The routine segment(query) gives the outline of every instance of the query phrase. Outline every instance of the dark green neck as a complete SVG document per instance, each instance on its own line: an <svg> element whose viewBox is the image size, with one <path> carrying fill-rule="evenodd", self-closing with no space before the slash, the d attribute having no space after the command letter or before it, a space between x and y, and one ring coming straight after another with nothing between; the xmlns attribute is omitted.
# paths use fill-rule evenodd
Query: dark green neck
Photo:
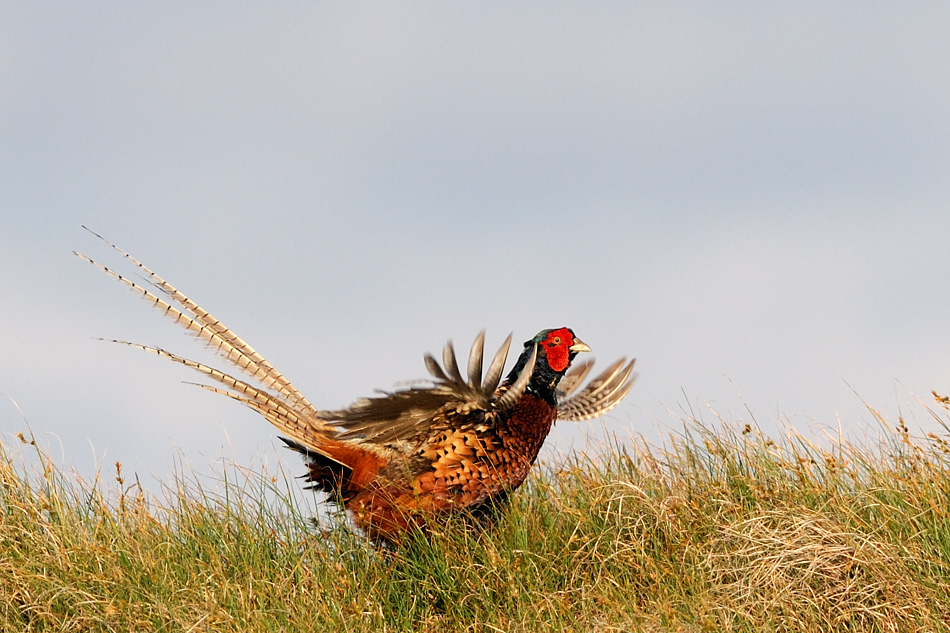
<svg viewBox="0 0 950 633"><path fill-rule="evenodd" d="M530 382L526 388L526 392L538 395L552 406L557 407L556 387L564 372L556 372L548 364L543 348L539 346L538 353ZM531 354L531 347L527 347L518 359L506 378L503 384L510 385L514 383L521 373Z"/></svg>

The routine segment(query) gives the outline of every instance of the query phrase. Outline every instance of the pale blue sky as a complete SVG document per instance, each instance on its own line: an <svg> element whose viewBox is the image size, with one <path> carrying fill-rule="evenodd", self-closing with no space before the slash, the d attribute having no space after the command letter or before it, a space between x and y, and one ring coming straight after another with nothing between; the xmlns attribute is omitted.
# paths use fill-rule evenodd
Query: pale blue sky
<svg viewBox="0 0 950 633"><path fill-rule="evenodd" d="M204 349L129 293L71 255L73 248L112 264L118 260L79 226L86 223L137 256L249 340L320 407L334 408L398 381L426 376L421 356L451 338L464 349L483 326L493 348L512 330L518 342L547 327L571 325L604 364L621 355L637 356L641 377L630 396L605 422L611 432L661 438L686 409L745 422L752 413L766 430L788 423L817 436L822 425L862 437L870 423L861 399L895 420L900 411L918 428L933 424L915 399L950 387L950 11L945 3L693 3L373 4L283 3L275 7L183 2L152 5L107 2L84 5L0 3L0 391L15 398L35 432L81 472L119 460L146 478L164 478L180 454L197 467L226 453L247 464L278 456L272 428L250 410L180 382L198 378L185 369L93 337L126 338L207 360ZM587 432L602 438L604 423L556 428L550 452L582 445ZM0 400L0 431L5 439L25 426L12 404Z"/></svg>

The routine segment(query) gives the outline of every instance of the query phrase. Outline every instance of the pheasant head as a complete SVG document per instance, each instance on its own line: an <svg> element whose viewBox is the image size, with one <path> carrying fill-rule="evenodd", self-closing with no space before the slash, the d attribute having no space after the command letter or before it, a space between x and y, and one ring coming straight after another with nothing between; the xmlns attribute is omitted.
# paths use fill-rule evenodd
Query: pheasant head
<svg viewBox="0 0 950 633"><path fill-rule="evenodd" d="M543 397L556 405L555 389L561 378L569 368L577 353L591 351L589 346L576 336L570 328L562 328L543 330L530 340L525 342L524 350L507 378L506 382L513 383L519 375L536 349L536 358L527 390Z"/></svg>

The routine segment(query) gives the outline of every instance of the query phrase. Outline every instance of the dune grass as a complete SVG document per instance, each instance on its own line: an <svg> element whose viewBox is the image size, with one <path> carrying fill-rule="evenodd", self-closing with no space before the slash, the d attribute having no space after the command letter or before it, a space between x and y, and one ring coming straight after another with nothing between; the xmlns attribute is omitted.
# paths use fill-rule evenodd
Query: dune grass
<svg viewBox="0 0 950 633"><path fill-rule="evenodd" d="M450 521L427 538L415 535L396 551L378 551L340 522L317 525L296 504L298 481L228 469L212 489L182 475L157 499L126 480L119 465L107 482L83 483L37 451L38 469L28 468L11 445L0 456L0 628L4 631L929 631L950 631L950 435L912 436L900 419L875 447L860 447L841 441L817 444L797 434L769 439L752 426L710 425L691 420L661 448L639 441L616 447L595 459L579 456L555 469L539 468L493 528L478 530Z"/></svg>

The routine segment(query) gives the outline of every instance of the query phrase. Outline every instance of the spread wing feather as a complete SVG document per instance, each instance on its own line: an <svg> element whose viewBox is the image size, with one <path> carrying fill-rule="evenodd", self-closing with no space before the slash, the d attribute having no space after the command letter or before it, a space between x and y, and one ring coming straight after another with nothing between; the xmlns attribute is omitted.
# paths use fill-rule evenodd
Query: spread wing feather
<svg viewBox="0 0 950 633"><path fill-rule="evenodd" d="M498 384L506 361L511 339L510 334L495 357L484 380L480 374L483 362L484 330L476 338L472 346L467 366L469 373L467 380L461 376L453 345L449 341L443 351L444 368L428 353L425 357L426 365L435 380L433 387L409 389L385 393L378 397L360 399L347 409L319 412L321 418L341 428L340 439L359 438L367 441L385 443L417 437L449 416L465 415L468 424L482 423L491 414L508 410L516 404L525 391L536 361L537 347L513 384L499 388Z"/></svg>
<svg viewBox="0 0 950 633"><path fill-rule="evenodd" d="M621 358L596 377L575 395L559 401L558 410L558 418L563 420L584 421L606 413L617 405L631 389L636 377L633 368L635 359L624 365L625 359ZM565 395L572 393L577 389L583 377L590 371L590 367L580 365L577 370L583 374L580 378L568 383Z"/></svg>
<svg viewBox="0 0 950 633"><path fill-rule="evenodd" d="M468 366L467 370L470 385L477 390L481 388L484 342L484 329L476 337L470 351Z"/></svg>
<svg viewBox="0 0 950 633"><path fill-rule="evenodd" d="M575 362L573 366L561 379L558 385L556 392L558 400L562 401L572 394L583 382L592 369L594 364L593 359L580 362Z"/></svg>

